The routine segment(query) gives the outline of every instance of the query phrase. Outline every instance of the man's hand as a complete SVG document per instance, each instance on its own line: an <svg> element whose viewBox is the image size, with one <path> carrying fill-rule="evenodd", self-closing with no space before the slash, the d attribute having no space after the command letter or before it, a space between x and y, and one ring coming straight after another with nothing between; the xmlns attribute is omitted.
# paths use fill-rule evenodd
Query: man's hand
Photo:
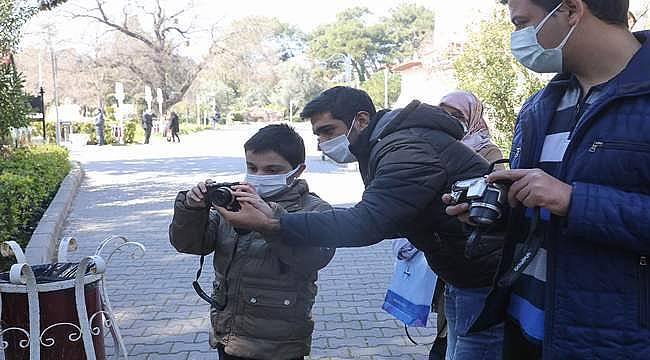
<svg viewBox="0 0 650 360"><path fill-rule="evenodd" d="M255 190L250 184L242 182L238 185L232 187L237 201L241 204L248 203L268 217L271 218L273 217L273 212L269 205L257 194Z"/></svg>
<svg viewBox="0 0 650 360"><path fill-rule="evenodd" d="M219 213L231 224L236 228L252 230L267 235L279 231L280 227L280 224L278 220L266 215L248 202L241 202L241 211L233 212L221 207L216 208Z"/></svg>
<svg viewBox="0 0 650 360"><path fill-rule="evenodd" d="M455 216L460 221L468 225L475 226L476 224L469 219L469 203L454 204L451 194L444 194L442 198L443 203L449 205L445 208L445 212L450 216Z"/></svg>
<svg viewBox="0 0 650 360"><path fill-rule="evenodd" d="M204 182L199 183L186 193L186 206L189 208L205 208L207 205L205 199L205 194L207 193L207 189L206 185L214 181L210 179L208 179Z"/></svg>
<svg viewBox="0 0 650 360"><path fill-rule="evenodd" d="M508 200L511 206L515 207L521 204L528 208L533 208L538 207L547 209L553 214L560 216L566 216L569 208L572 190L572 186L561 181L544 172L540 169L516 169L512 170L496 171L488 176L487 181L491 183L502 181L512 182L508 195Z"/></svg>

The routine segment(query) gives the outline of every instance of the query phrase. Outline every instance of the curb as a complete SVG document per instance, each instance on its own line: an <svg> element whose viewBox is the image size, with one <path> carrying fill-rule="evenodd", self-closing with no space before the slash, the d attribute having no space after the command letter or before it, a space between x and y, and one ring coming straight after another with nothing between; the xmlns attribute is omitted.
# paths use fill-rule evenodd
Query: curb
<svg viewBox="0 0 650 360"><path fill-rule="evenodd" d="M71 170L63 180L58 190L38 224L25 250L25 254L29 264L45 264L56 261L58 243L66 219L84 174L84 172L79 162L71 161Z"/></svg>

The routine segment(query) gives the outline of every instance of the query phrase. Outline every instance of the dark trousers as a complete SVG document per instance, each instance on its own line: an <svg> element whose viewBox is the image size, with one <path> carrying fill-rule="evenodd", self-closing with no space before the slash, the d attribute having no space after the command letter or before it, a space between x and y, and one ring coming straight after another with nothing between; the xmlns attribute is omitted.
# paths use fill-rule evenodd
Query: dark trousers
<svg viewBox="0 0 650 360"><path fill-rule="evenodd" d="M97 142L98 145L103 145L105 144L104 135L104 127L102 126L96 126L96 130Z"/></svg>
<svg viewBox="0 0 650 360"><path fill-rule="evenodd" d="M506 360L514 360L518 359L535 360L542 359L542 349L540 345L533 344L525 337L517 323L510 319L505 320L503 359Z"/></svg>
<svg viewBox="0 0 650 360"><path fill-rule="evenodd" d="M172 129L171 132L171 137L173 142L177 141L174 139L177 139L179 143L180 141L180 139L178 135L178 131Z"/></svg>
<svg viewBox="0 0 650 360"><path fill-rule="evenodd" d="M249 359L230 355L226 353L225 354L224 347L220 345L217 347L219 358L219 360L255 360L253 359ZM294 360L304 360L304 357L299 357L301 358L291 359Z"/></svg>
<svg viewBox="0 0 650 360"><path fill-rule="evenodd" d="M149 144L149 142L151 135L152 128L150 127L148 127L144 129L145 133L145 139L144 143L147 144Z"/></svg>

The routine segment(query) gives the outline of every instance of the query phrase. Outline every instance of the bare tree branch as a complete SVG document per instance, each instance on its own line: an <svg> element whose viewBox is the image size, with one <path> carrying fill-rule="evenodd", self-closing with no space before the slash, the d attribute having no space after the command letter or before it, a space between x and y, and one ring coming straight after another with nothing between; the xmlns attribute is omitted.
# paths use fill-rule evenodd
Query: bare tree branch
<svg viewBox="0 0 650 360"><path fill-rule="evenodd" d="M188 12L187 7L168 15L161 0L145 2L136 2L124 7L113 20L105 8L103 0L95 0L92 8L77 12L75 18L85 18L105 25L111 31L116 31L138 42L140 47L136 47L126 44L117 46L117 51L105 60L115 72L124 71L130 73L133 79L140 79L136 82L162 89L166 96L163 108L166 109L181 101L200 73L208 65L208 60L216 54L228 54L228 48L211 43L209 54L197 64L188 58L178 54L177 51L182 42L189 40L192 27L191 23L184 24L179 20ZM150 27L143 31L131 23L133 10L143 14L151 19Z"/></svg>
<svg viewBox="0 0 650 360"><path fill-rule="evenodd" d="M630 29L634 28L638 21L645 17L650 11L650 4L646 5L644 10L637 14L635 14L631 11L628 12L629 25Z"/></svg>
<svg viewBox="0 0 650 360"><path fill-rule="evenodd" d="M161 30L161 34L164 34L171 31L175 31L184 38L187 39L189 39L188 32L189 34L189 30L182 30L179 28L175 26L168 26L170 27L165 27L165 28Z"/></svg>
<svg viewBox="0 0 650 360"><path fill-rule="evenodd" d="M87 18L95 20L105 25L113 28L132 38L136 39L142 42L146 45L150 47L154 47L153 43L143 35L136 33L130 30L126 26L126 20L124 26L118 24L114 22L112 22L106 14L101 1L100 0L96 0L97 7L91 10L95 10L99 12L100 16L87 14L78 14L73 17L78 18Z"/></svg>

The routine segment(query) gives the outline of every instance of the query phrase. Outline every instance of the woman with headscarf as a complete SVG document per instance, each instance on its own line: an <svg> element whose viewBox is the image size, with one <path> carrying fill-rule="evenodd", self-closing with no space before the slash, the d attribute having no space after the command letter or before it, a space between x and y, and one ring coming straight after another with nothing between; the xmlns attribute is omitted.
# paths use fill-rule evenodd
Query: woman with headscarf
<svg viewBox="0 0 650 360"><path fill-rule="evenodd" d="M490 163L494 162L503 158L501 150L491 141L489 129L484 117L484 107L478 98L470 92L464 91L454 91L443 97L439 105L443 109L460 122L463 127L465 134L461 141L466 145L473 149ZM447 351L447 334L449 329L449 325L445 316L444 305L444 282L439 278L435 289L432 307L437 314L437 326L438 332L429 355L429 360L443 360ZM504 169L503 165L497 165L496 169Z"/></svg>
<svg viewBox="0 0 650 360"><path fill-rule="evenodd" d="M446 111L452 116L459 120L465 131L465 135L461 141L473 149L491 163L504 158L501 150L491 141L489 129L484 117L484 107L480 100L472 93L465 91L454 91L443 97L440 103L440 107Z"/></svg>

